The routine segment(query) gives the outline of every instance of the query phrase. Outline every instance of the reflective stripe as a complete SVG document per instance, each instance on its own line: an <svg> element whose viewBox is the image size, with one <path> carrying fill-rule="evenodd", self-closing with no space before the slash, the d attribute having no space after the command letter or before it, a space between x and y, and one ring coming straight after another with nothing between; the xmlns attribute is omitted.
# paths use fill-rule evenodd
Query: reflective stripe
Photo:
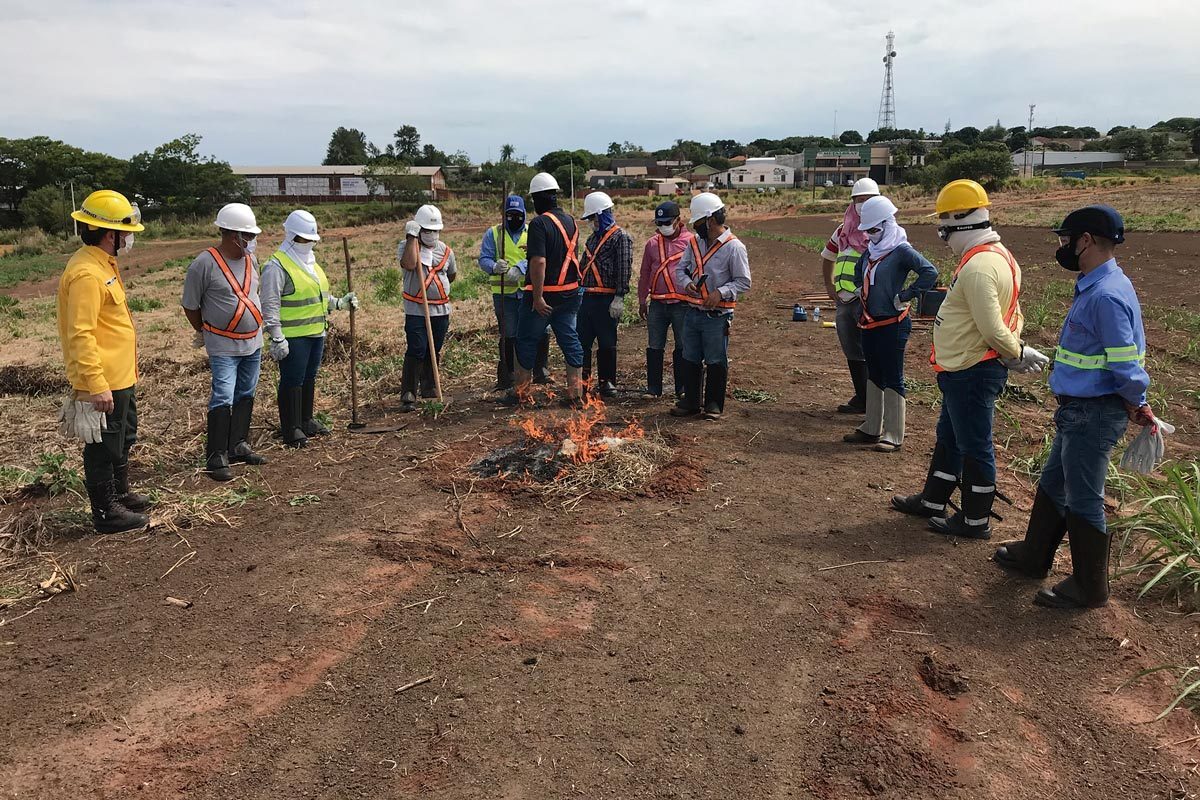
<svg viewBox="0 0 1200 800"><path fill-rule="evenodd" d="M502 294L506 296L514 294L521 290L521 281L508 281L504 275L489 275L492 295ZM491 228L498 258L507 261L507 250L508 246L514 246L505 226L498 225ZM528 227L524 227L519 239L515 244L520 253L522 260L526 259Z"/></svg>
<svg viewBox="0 0 1200 800"><path fill-rule="evenodd" d="M944 510L946 504L936 504L926 500L922 499L922 505L927 508L935 510Z"/></svg>
<svg viewBox="0 0 1200 800"><path fill-rule="evenodd" d="M656 239L659 256L659 265L651 279L650 299L661 301L682 301L687 302L687 296L679 292L676 287L673 275L673 265L683 257L683 250L668 257L666 253L666 241L662 234L656 232L654 235ZM665 287L665 291L654 292L656 287Z"/></svg>
<svg viewBox="0 0 1200 800"><path fill-rule="evenodd" d="M281 299L280 324L290 338L322 335L327 327L325 314L330 294L330 289L327 277L319 264L312 264L315 276L300 266L288 254L277 250L272 258L280 265L291 280L293 291Z"/></svg>
<svg viewBox="0 0 1200 800"><path fill-rule="evenodd" d="M1056 352L1055 362L1080 369L1091 370L1107 369L1107 357L1103 355L1085 355L1071 352L1059 346Z"/></svg>
<svg viewBox="0 0 1200 800"><path fill-rule="evenodd" d="M249 296L253 278L253 265L251 255L245 255L245 269L242 284L239 283L221 254L214 246L206 250L217 264L237 300L237 304L229 322L225 328L221 329L207 322L202 325L204 330L219 336L236 340L252 339L258 336L263 321L261 313ZM254 330L249 332L237 332L240 322L248 309L256 323Z"/></svg>
<svg viewBox="0 0 1200 800"><path fill-rule="evenodd" d="M1105 348L1108 362L1143 362L1145 357L1143 353L1139 353L1137 345L1112 348Z"/></svg>
<svg viewBox="0 0 1200 800"><path fill-rule="evenodd" d="M989 494L994 492L996 488L995 485L971 485L971 491L976 493Z"/></svg>
<svg viewBox="0 0 1200 800"><path fill-rule="evenodd" d="M320 316L296 319L281 320L280 324L282 328L296 327L325 322L325 315Z"/></svg>
<svg viewBox="0 0 1200 800"><path fill-rule="evenodd" d="M612 236L622 229L614 223L603 235L597 244L594 251L589 249L585 246L585 263L581 276L587 293L615 294L615 289L605 287L602 280L595 260L596 256ZM587 280L590 273L595 282L592 286L587 286Z"/></svg>
<svg viewBox="0 0 1200 800"><path fill-rule="evenodd" d="M579 233L578 224L573 235L568 236L563 225L551 211L547 211L538 216L548 217L553 225L557 228L566 246L566 255L562 264L556 284L546 283L548 276L544 276L543 293L552 292L575 291L579 286L578 280L566 282L570 272L570 268L573 264L578 272L579 264L577 250ZM523 287L525 291L534 291L531 281Z"/></svg>
<svg viewBox="0 0 1200 800"><path fill-rule="evenodd" d="M944 472L934 470L933 476L942 480L949 482L958 483L958 477Z"/></svg>
<svg viewBox="0 0 1200 800"><path fill-rule="evenodd" d="M853 294L857 288L854 282L855 267L862 253L851 248L838 253L834 262L833 275L834 287L836 291L845 291Z"/></svg>
<svg viewBox="0 0 1200 800"><path fill-rule="evenodd" d="M420 304L426 302L430 305L442 305L449 302L448 292L439 279L437 282L438 298L430 298L430 288L434 285L434 281L441 272L451 256L452 251L449 245L446 245L444 254L441 260L427 272L424 284L425 301L420 295L413 295L402 291L402 297L406 300Z"/></svg>
<svg viewBox="0 0 1200 800"><path fill-rule="evenodd" d="M970 519L964 517L964 521L967 525L976 527L985 526L989 524L989 518L987 517L980 519Z"/></svg>
<svg viewBox="0 0 1200 800"><path fill-rule="evenodd" d="M728 239L720 240L704 254L701 255L698 243L699 237L693 238L690 243L696 265L693 281L697 281L704 273L704 266L720 248L729 242L736 240L736 236L730 235ZM696 306L702 306L707 299L709 292L708 286L702 283L699 287L700 299L685 295L685 300ZM736 309L736 299L729 301L723 299L717 303L717 308L726 309Z"/></svg>
<svg viewBox="0 0 1200 800"><path fill-rule="evenodd" d="M313 300L309 298L310 299L296 300L281 299L280 303L281 307L300 307L313 304Z"/></svg>

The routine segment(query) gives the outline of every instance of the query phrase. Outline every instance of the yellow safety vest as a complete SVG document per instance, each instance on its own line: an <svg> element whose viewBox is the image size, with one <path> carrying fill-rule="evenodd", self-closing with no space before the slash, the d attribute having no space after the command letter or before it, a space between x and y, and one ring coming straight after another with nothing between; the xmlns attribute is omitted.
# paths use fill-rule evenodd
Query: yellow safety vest
<svg viewBox="0 0 1200 800"><path fill-rule="evenodd" d="M848 292L853 294L857 288L854 281L856 265L862 254L851 247L838 253L834 262L833 275L834 288L836 292Z"/></svg>
<svg viewBox="0 0 1200 800"><path fill-rule="evenodd" d="M327 328L326 313L330 296L330 286L325 273L318 263L312 265L317 276L316 280L302 267L282 251L276 251L273 257L283 268L290 278L293 286L293 292L281 297L280 318L281 328L286 339L322 335Z"/></svg>
<svg viewBox="0 0 1200 800"><path fill-rule="evenodd" d="M524 227L515 247L504 225L496 225L492 229L497 259L502 259L513 265L527 258L527 240L528 226ZM490 275L490 282L493 295L503 294L508 295L514 294L521 289L521 282L503 279L501 275Z"/></svg>

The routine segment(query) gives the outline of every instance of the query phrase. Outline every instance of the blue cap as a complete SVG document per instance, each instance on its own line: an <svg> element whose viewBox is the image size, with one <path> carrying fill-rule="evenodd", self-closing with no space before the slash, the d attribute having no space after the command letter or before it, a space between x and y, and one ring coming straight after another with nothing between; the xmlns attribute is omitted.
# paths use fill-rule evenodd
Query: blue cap
<svg viewBox="0 0 1200 800"><path fill-rule="evenodd" d="M520 195L509 195L506 200L505 207L505 212L516 211L524 215L526 211L524 200Z"/></svg>
<svg viewBox="0 0 1200 800"><path fill-rule="evenodd" d="M680 209L677 203L669 200L658 205L655 210L654 217L656 225L664 225L673 223L680 215Z"/></svg>
<svg viewBox="0 0 1200 800"><path fill-rule="evenodd" d="M1071 212L1054 232L1060 235L1076 236L1084 233L1088 233L1110 239L1116 244L1124 243L1124 223L1120 214L1112 207L1105 205L1091 205Z"/></svg>

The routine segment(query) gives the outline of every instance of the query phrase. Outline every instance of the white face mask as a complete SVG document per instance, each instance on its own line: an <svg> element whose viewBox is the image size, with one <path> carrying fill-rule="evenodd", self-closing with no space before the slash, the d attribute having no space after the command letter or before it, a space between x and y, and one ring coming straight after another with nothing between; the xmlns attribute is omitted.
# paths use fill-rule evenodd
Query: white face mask
<svg viewBox="0 0 1200 800"><path fill-rule="evenodd" d="M292 242L291 246L293 251L302 258L309 259L312 255L315 242Z"/></svg>
<svg viewBox="0 0 1200 800"><path fill-rule="evenodd" d="M435 231L422 230L419 236L419 240L424 247L432 248L439 242L439 234Z"/></svg>
<svg viewBox="0 0 1200 800"><path fill-rule="evenodd" d="M135 238L134 233L128 233L126 236L120 251L127 254L132 250Z"/></svg>
<svg viewBox="0 0 1200 800"><path fill-rule="evenodd" d="M257 238L247 241L239 240L246 255L251 255L255 253L256 250Z"/></svg>
<svg viewBox="0 0 1200 800"><path fill-rule="evenodd" d="M871 243L879 243L882 239L884 235L885 230L881 228L875 232L868 232L868 237Z"/></svg>
<svg viewBox="0 0 1200 800"><path fill-rule="evenodd" d="M856 201L853 203L858 213L861 214L862 208L866 201Z"/></svg>
<svg viewBox="0 0 1200 800"><path fill-rule="evenodd" d="M656 226L659 233L665 237L672 237L675 233L675 226L673 225L660 225Z"/></svg>

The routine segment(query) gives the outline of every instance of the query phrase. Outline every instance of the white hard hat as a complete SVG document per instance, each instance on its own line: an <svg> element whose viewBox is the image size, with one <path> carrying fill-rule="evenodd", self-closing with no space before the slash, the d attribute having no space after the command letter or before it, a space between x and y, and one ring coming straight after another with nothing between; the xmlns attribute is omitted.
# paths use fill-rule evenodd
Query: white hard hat
<svg viewBox="0 0 1200 800"><path fill-rule="evenodd" d="M605 210L613 208L614 204L610 196L604 192L596 191L585 196L584 201L583 219L587 219Z"/></svg>
<svg viewBox="0 0 1200 800"><path fill-rule="evenodd" d="M551 174L545 172L541 172L534 175L530 182L529 193L533 194L545 191L559 191L560 187L556 180Z"/></svg>
<svg viewBox="0 0 1200 800"><path fill-rule="evenodd" d="M426 204L418 208L414 216L414 221L418 223L422 229L433 230L441 230L444 228L441 211L434 205Z"/></svg>
<svg viewBox="0 0 1200 800"><path fill-rule="evenodd" d="M858 227L860 231L864 231L881 226L883 222L894 217L898 210L891 200L883 196L875 196L867 200L863 205L860 211L860 223Z"/></svg>
<svg viewBox="0 0 1200 800"><path fill-rule="evenodd" d="M715 212L724 209L725 205L716 194L709 192L703 192L693 197L690 204L690 223L695 223L710 216Z"/></svg>
<svg viewBox="0 0 1200 800"><path fill-rule="evenodd" d="M851 193L851 197L870 196L876 196L880 195L880 190L876 181L867 177L863 177L853 184Z"/></svg>
<svg viewBox="0 0 1200 800"><path fill-rule="evenodd" d="M258 234L262 231L257 225L255 215L249 206L243 203L228 203L219 210L214 225L220 229L238 232Z"/></svg>
<svg viewBox="0 0 1200 800"><path fill-rule="evenodd" d="M283 228L289 239L297 236L312 241L320 241L321 237L318 234L318 227L314 216L306 210L298 209L290 213L286 219Z"/></svg>

